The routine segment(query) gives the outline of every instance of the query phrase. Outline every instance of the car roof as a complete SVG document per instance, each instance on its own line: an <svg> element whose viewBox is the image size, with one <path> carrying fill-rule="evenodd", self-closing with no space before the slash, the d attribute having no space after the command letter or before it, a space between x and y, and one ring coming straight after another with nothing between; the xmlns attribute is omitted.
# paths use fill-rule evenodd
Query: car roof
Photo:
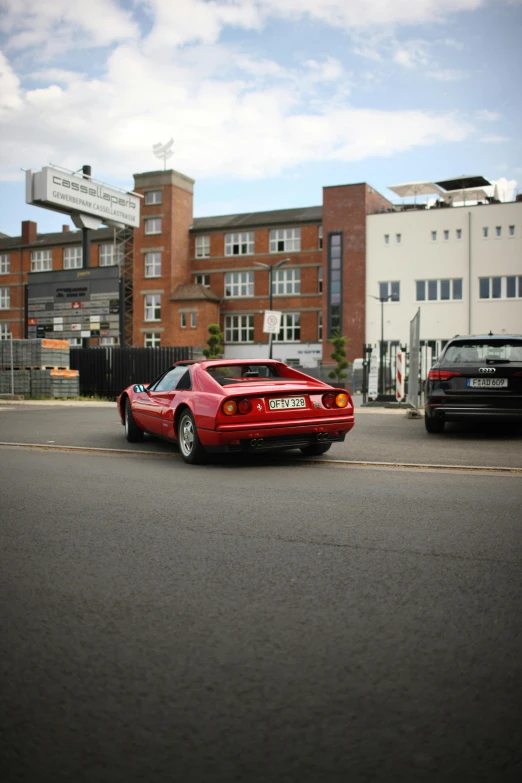
<svg viewBox="0 0 522 783"><path fill-rule="evenodd" d="M479 334L475 335L456 335L447 342L451 342L455 340L469 340L471 339L492 340L499 339L497 340L514 339L522 339L522 334Z"/></svg>

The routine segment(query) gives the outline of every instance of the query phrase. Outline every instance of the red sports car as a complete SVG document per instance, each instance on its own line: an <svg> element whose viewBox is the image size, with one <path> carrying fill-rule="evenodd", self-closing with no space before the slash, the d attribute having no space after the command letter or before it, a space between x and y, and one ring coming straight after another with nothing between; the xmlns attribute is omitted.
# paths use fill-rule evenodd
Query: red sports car
<svg viewBox="0 0 522 783"><path fill-rule="evenodd" d="M332 387L278 361L222 360L195 362L180 362L171 367L152 383L131 385L122 392L117 401L118 409L129 442L141 441L145 432L164 438L178 444L183 458L188 463L204 462L206 454L261 451L298 448L307 456L324 454L334 442L342 442L354 425L354 409L350 394L346 391Z"/></svg>

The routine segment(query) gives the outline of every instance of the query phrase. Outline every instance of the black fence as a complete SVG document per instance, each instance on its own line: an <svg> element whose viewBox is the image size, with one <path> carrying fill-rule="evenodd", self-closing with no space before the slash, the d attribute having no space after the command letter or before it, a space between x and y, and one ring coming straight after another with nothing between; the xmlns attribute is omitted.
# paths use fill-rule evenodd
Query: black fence
<svg viewBox="0 0 522 783"><path fill-rule="evenodd" d="M162 372L177 361L191 359L194 349L186 347L162 347L158 348L107 346L89 348L70 348L70 367L79 371L80 387L80 395L89 397L96 396L116 399L123 389L132 383L150 383Z"/></svg>

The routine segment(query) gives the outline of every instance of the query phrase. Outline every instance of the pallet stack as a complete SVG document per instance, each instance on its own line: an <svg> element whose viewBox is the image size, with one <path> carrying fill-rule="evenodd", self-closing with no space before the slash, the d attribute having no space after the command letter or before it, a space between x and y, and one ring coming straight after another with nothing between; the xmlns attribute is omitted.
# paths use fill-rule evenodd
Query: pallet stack
<svg viewBox="0 0 522 783"><path fill-rule="evenodd" d="M28 397L65 397L70 398L79 396L79 370L70 370L70 354L68 342L64 340L37 339L13 340L11 349L11 340L0 341L0 394L9 394L12 390L12 379L14 379L14 393ZM11 365L14 369L11 375Z"/></svg>

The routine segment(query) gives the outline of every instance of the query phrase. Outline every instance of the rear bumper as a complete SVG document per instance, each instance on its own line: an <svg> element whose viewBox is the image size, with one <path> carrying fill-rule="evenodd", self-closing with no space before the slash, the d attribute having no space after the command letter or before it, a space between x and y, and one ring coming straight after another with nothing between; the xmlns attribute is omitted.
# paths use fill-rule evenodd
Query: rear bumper
<svg viewBox="0 0 522 783"><path fill-rule="evenodd" d="M347 433L354 427L354 416L335 420L329 420L321 422L315 421L307 423L286 424L276 427L269 425L235 425L227 429L212 430L198 429L198 435L202 444L209 453L225 453L241 451L262 451L305 447L314 443L343 442Z"/></svg>
<svg viewBox="0 0 522 783"><path fill-rule="evenodd" d="M482 406L466 406L432 405L428 404L426 407L426 415L430 418L435 418L447 421L480 420L485 420L490 419L500 421L518 421L522 422L522 408L501 408Z"/></svg>

